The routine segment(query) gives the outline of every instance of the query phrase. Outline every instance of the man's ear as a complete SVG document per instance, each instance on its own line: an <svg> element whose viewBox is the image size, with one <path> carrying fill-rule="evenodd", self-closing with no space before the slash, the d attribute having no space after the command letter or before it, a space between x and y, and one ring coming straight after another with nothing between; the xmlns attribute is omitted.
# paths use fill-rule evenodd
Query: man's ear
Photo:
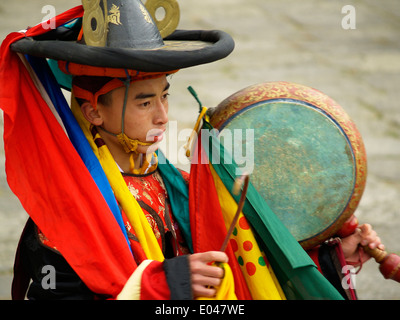
<svg viewBox="0 0 400 320"><path fill-rule="evenodd" d="M83 102L81 106L81 110L86 120L90 122L92 124L96 126L99 126L103 124L103 120L100 114L99 113L89 102L85 101L86 102Z"/></svg>

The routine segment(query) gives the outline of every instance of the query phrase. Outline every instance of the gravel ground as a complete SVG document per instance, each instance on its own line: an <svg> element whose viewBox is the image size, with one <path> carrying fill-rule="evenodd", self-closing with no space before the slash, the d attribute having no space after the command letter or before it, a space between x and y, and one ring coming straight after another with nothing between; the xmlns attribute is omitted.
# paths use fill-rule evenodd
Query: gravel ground
<svg viewBox="0 0 400 320"><path fill-rule="evenodd" d="M343 29L342 22L346 15L342 9L349 1L309 0L302 1L242 0L180 0L181 16L180 29L221 29L231 34L236 42L235 51L227 58L220 62L180 71L172 80L170 120L179 120L179 128L189 128L193 126L197 113L197 105L186 89L189 84L194 87L205 105L213 107L234 92L253 84L268 81L291 81L316 88L333 98L346 110L357 125L363 137L368 156L368 180L366 190L356 213L360 221L372 224L379 234L389 251L400 254L400 144L400 42L400 6L397 0L383 0L378 2L373 0L351 1L355 11L355 29ZM0 147L0 299L9 299L13 259L18 239L27 216L16 198L8 188L4 172L4 154L1 138ZM51 3L59 13L81 2L76 0L15 0L0 3L0 40L9 33L40 22L47 12L42 13L42 8ZM368 261L356 278L359 299L394 300L400 299L400 285L393 281L384 279L374 261Z"/></svg>

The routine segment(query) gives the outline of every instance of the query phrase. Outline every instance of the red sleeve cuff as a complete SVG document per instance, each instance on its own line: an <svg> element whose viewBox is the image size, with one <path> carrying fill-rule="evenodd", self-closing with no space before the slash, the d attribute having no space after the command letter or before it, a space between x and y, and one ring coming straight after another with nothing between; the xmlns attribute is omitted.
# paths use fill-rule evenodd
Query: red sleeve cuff
<svg viewBox="0 0 400 320"><path fill-rule="evenodd" d="M141 289L140 300L170 300L170 292L166 278L163 266L163 262L154 261L149 264L143 272L141 280Z"/></svg>

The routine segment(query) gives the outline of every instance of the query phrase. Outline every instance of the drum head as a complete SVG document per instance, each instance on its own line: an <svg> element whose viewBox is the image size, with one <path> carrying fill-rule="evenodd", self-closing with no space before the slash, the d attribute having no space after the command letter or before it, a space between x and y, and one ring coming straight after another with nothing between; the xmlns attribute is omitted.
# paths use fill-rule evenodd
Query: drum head
<svg viewBox="0 0 400 320"><path fill-rule="evenodd" d="M366 176L366 158L364 146L361 137L354 124L340 106L321 92L308 87L286 82L273 82L256 85L242 90L223 101L213 112L210 119L211 124L222 133L225 130L243 129L240 141L235 140L234 146L226 146L234 149L240 147L242 153L252 151L248 149L251 142L246 140L245 130L252 129L254 134L254 167L250 180L272 210L304 248L308 249L322 242L335 234L356 209L364 189ZM232 142L221 138L223 144Z"/></svg>

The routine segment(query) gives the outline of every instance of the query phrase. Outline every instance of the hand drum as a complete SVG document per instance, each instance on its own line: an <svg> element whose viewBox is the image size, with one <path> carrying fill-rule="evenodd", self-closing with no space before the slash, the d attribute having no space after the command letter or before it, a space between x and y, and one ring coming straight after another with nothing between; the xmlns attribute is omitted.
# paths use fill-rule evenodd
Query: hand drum
<svg viewBox="0 0 400 320"><path fill-rule="evenodd" d="M211 111L210 123L222 134L226 130L249 129L254 130L254 144L246 139L247 135L243 133L240 141L234 141L233 146L229 146L235 159L234 148L242 148L242 153L253 151L248 149L250 145L254 145L254 168L251 174L251 182L265 200L267 204L305 249L309 249L334 235L345 221L352 215L358 205L364 190L367 172L366 154L362 139L355 125L343 109L334 101L323 93L309 87L287 82L272 82L254 85L239 91L226 99Z"/></svg>

